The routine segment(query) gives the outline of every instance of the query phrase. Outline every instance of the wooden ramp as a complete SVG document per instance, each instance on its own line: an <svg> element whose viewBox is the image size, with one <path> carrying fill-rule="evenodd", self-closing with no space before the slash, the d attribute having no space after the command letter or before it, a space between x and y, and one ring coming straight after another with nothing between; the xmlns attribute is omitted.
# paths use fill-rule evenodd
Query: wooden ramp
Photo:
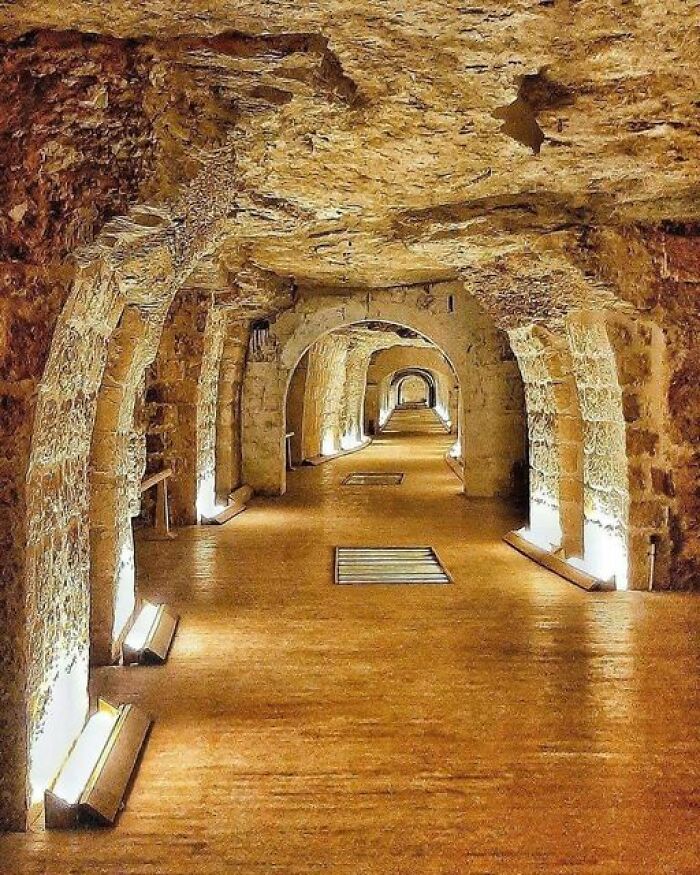
<svg viewBox="0 0 700 875"><path fill-rule="evenodd" d="M394 434L398 433L415 434L446 434L448 429L432 408L399 407L395 409L381 430L381 434Z"/></svg>

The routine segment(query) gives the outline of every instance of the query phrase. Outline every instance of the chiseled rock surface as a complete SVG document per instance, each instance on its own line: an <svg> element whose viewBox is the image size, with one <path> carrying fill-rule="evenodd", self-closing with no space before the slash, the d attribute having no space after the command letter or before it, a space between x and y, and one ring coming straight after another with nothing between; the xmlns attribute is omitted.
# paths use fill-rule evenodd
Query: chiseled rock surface
<svg viewBox="0 0 700 875"><path fill-rule="evenodd" d="M32 723L40 726L55 655L42 623L88 644L74 577L86 589L86 526L45 516L43 476L56 492L56 507L87 508L74 463L89 435L115 300L127 298L160 325L174 293L189 279L250 318L291 306L298 286L330 293L426 284L459 279L499 326L511 332L538 322L559 334L570 312L585 308L654 321L666 333L668 373L656 399L645 399L650 334L638 327L624 364L628 457L638 459L633 487L654 498L638 526L652 531L659 506L670 512L672 586L693 586L700 562L697 489L700 362L698 355L700 120L700 2L696 0L487 0L472 4L456 0L283 2L272 0L19 0L0 3L0 497L0 541L6 560L0 571L0 616L17 616L27 606L24 573L32 607L42 620L0 650L0 672L8 678L0 700L0 733L22 750L27 694ZM25 543L43 558L46 539L55 539L59 590L42 589L44 566L26 562ZM1 796L16 800L4 823L20 824L23 776L8 766ZM664 404L671 417L663 434L643 425ZM74 306L58 339L53 332L72 288ZM65 606L65 617L41 610L43 600ZM32 653L28 687L19 663Z"/></svg>
<svg viewBox="0 0 700 875"><path fill-rule="evenodd" d="M380 4L259 2L64 2L20 2L3 7L0 33L12 39L37 27L93 31L139 41L138 56L147 60L162 145L187 164L229 125L239 131L244 214L236 220L250 233L260 260L275 269L350 282L395 283L492 260L493 255L529 247L540 234L585 225L642 219L687 218L695 216L699 163L697 106L700 42L696 0L658 0L645 3L547 0L469 4L429 0L418 5L395 1ZM166 191L176 174L160 179Z"/></svg>

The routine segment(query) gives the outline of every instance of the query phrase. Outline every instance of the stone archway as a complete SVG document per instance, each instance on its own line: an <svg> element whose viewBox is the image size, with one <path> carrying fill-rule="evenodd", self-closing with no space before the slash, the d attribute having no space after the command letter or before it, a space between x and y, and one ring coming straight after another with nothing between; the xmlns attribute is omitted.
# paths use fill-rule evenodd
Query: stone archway
<svg viewBox="0 0 700 875"><path fill-rule="evenodd" d="M405 397L408 381L415 381L415 390L428 408L434 408L437 398L437 392L435 378L431 372L420 368L408 368L395 373L391 381L391 387L396 396L396 404L400 405L415 399Z"/></svg>
<svg viewBox="0 0 700 875"><path fill-rule="evenodd" d="M17 568L3 598L16 599L24 608L5 686L8 691L0 741L1 760L13 762L13 772L0 801L5 821L21 829L29 807L39 800L84 723L88 708L91 582L90 493L90 451L111 343L125 309L130 307L128 320L144 321L122 359L113 344L115 373L129 373L128 384L116 389L114 410L105 392L99 424L116 435L122 428L125 413L133 410L134 387L157 347L157 340L171 300L196 263L215 243L223 230L220 221L230 202L231 155L221 152L166 210L141 206L106 225L95 243L76 254L76 270L70 293L56 323L33 414L22 505L24 513L25 563ZM107 611L99 626L105 651L110 649L113 627L114 583L116 574L100 584L99 602ZM107 507L100 550L106 557L120 540L122 514L112 496ZM125 441L114 463L129 457ZM203 216L202 203L209 204Z"/></svg>
<svg viewBox="0 0 700 875"><path fill-rule="evenodd" d="M425 287L375 290L361 294L300 295L297 305L281 314L271 326L267 344L248 364L244 381L242 421L244 480L261 494L280 495L286 490L284 439L285 433L285 398L294 369L308 348L319 338L342 327L368 321L380 321L405 326L426 338L441 350L451 364L467 399L461 412L461 430L464 437L465 492L476 496L509 495L513 488L513 470L524 456L524 419L521 381L515 361L504 353L509 344L478 305L465 294L460 282L435 285L428 294ZM447 304L449 295L464 297L459 323Z"/></svg>

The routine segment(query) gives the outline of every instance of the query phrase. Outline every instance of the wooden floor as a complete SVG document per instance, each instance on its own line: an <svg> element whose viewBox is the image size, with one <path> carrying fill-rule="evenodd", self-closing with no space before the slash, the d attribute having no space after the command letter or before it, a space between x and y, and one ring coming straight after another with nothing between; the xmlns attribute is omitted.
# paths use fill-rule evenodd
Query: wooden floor
<svg viewBox="0 0 700 875"><path fill-rule="evenodd" d="M143 543L138 565L145 591L174 605L184 617L166 667L100 670L93 680L109 699L140 702L157 720L125 811L115 830L6 836L0 839L0 871L5 875L120 875L232 873L431 875L435 873L615 873L700 873L698 838L700 823L698 699L699 602L690 595L587 594L536 566L499 540L519 520L502 504L460 498L458 482L442 458L450 436L381 437L368 450L292 474L285 499L259 500L227 526L185 529L174 543ZM432 544L455 580L447 586L339 586L332 584L333 545ZM351 471L406 471L402 486L356 488L339 485Z"/></svg>
<svg viewBox="0 0 700 875"><path fill-rule="evenodd" d="M433 408L408 407L399 407L394 410L381 430L383 435L389 435L401 433L427 434L429 433L444 434L447 430Z"/></svg>

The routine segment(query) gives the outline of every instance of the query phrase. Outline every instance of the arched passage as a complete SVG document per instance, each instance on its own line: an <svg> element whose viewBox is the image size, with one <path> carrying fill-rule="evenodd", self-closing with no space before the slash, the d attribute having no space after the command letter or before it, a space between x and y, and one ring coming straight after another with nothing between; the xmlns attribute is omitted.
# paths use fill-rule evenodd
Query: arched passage
<svg viewBox="0 0 700 875"><path fill-rule="evenodd" d="M437 399L437 394L434 375L429 371L418 368L408 368L398 372L392 377L391 386L396 395L396 405L403 405L411 403L418 403L434 409Z"/></svg>
<svg viewBox="0 0 700 875"><path fill-rule="evenodd" d="M285 399L295 368L313 343L335 330L363 322L384 322L405 327L438 346L453 368L465 398L459 418L463 443L464 489L471 496L508 495L516 488L514 470L522 464L525 446L522 383L506 340L472 298L467 297L459 283L433 287L437 294L426 302L422 289L375 290L364 296L301 294L296 306L280 315L271 326L266 348L249 359L244 382L242 419L244 480L260 493L281 494L285 491ZM464 296L459 322L446 305L448 294Z"/></svg>
<svg viewBox="0 0 700 875"><path fill-rule="evenodd" d="M87 716L91 621L91 523L96 524L94 542L99 541L98 554L112 572L97 587L93 627L99 634L98 648L106 656L114 644L117 580L131 587L131 569L122 576L122 547L128 551L130 519L128 476L116 466L131 466L132 456L126 420L133 415L135 391L157 348L157 340L173 295L211 242L212 225L229 196L226 184L231 164L223 157L219 166L207 167L166 211L142 206L104 226L99 239L77 255L74 276L66 302L57 320L33 411L22 499L25 562L14 570L13 591L23 608L12 672L6 676L8 729L0 739L3 755L13 760L12 801L2 809L6 821L21 827L31 805L38 803L82 727ZM95 495L107 495L103 519L94 501L91 509L91 448L99 408L99 427L113 436L114 458L108 459L102 447L96 455ZM210 214L195 216L194 203L212 197ZM222 183L218 191L208 191L217 177ZM172 232L177 215L178 234Z"/></svg>
<svg viewBox="0 0 700 875"><path fill-rule="evenodd" d="M325 333L306 350L290 377L285 401L287 438L292 440L292 456L296 461L318 457L327 457L359 447L366 441L367 430L365 426L368 388L368 371L375 356L384 350L399 349L408 356L426 348L435 349L429 341L405 327L385 322L360 322Z"/></svg>

